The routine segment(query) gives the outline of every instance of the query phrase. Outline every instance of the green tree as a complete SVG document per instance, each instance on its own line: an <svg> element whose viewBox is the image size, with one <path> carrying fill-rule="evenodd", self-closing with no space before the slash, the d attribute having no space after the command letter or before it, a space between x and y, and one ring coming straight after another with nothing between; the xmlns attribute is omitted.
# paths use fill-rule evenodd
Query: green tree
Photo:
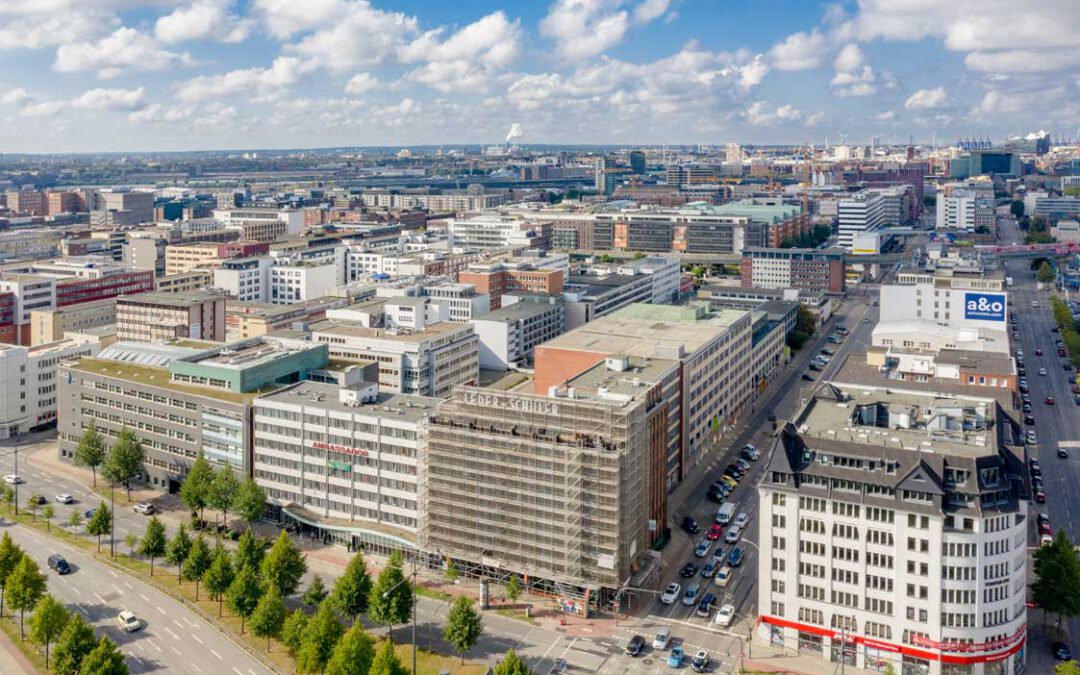
<svg viewBox="0 0 1080 675"><path fill-rule="evenodd" d="M199 598L199 585L207 572L213 561L210 549L203 536L200 532L192 543L183 567L183 575L185 579L196 582L196 603Z"/></svg>
<svg viewBox="0 0 1080 675"><path fill-rule="evenodd" d="M446 580L452 583L459 579L460 573L452 558L447 558L446 567L444 572L444 576Z"/></svg>
<svg viewBox="0 0 1080 675"><path fill-rule="evenodd" d="M297 673L316 673L324 671L336 646L345 631L333 607L333 603L329 600L324 600L308 623L304 632L302 644L297 657Z"/></svg>
<svg viewBox="0 0 1080 675"><path fill-rule="evenodd" d="M247 565L257 570L261 568L269 543L265 538L257 537L249 526L239 538L234 555L234 563L237 568Z"/></svg>
<svg viewBox="0 0 1080 675"><path fill-rule="evenodd" d="M50 594L46 593L38 603L31 618L31 627L30 638L34 643L44 646L45 654L46 668L49 668L50 644L58 638L70 619L70 615L66 607Z"/></svg>
<svg viewBox="0 0 1080 675"><path fill-rule="evenodd" d="M1018 219L1024 216L1025 209L1024 202L1018 199L1012 201L1010 205L1010 211L1013 217Z"/></svg>
<svg viewBox="0 0 1080 675"><path fill-rule="evenodd" d="M56 641L56 645L53 652L53 672L57 675L78 675L83 659L96 647L96 640L93 628L78 612L74 612Z"/></svg>
<svg viewBox="0 0 1080 675"><path fill-rule="evenodd" d="M31 511L34 520L36 520L37 510L40 505L41 497L38 493L32 493L27 499L27 509Z"/></svg>
<svg viewBox="0 0 1080 675"><path fill-rule="evenodd" d="M213 479L208 497L209 505L222 512L224 519L224 525L227 529L227 514L233 508L240 485L234 473L230 467L225 465L218 470Z"/></svg>
<svg viewBox="0 0 1080 675"><path fill-rule="evenodd" d="M281 639L283 643L294 658L298 655L303 643L303 636L310 618L301 608L291 613L286 620L282 629L282 634Z"/></svg>
<svg viewBox="0 0 1080 675"><path fill-rule="evenodd" d="M1080 559L1063 530L1059 530L1051 543L1038 549L1034 555L1034 570L1037 577L1031 587L1031 599L1042 607L1045 613L1055 613L1059 621L1080 615Z"/></svg>
<svg viewBox="0 0 1080 675"><path fill-rule="evenodd" d="M220 544L215 551L213 561L207 570L203 580L210 598L219 602L219 618L221 617L224 598L234 579L235 574L229 554Z"/></svg>
<svg viewBox="0 0 1080 675"><path fill-rule="evenodd" d="M83 523L83 516L77 509L72 511L68 519L67 524L73 531L77 531Z"/></svg>
<svg viewBox="0 0 1080 675"><path fill-rule="evenodd" d="M240 485L235 498L234 508L238 516L245 520L249 526L255 521L262 517L266 508L266 494L262 487L251 477L247 477Z"/></svg>
<svg viewBox="0 0 1080 675"><path fill-rule="evenodd" d="M185 477L179 492L182 501L190 510L199 512L199 517L202 518L204 509L208 505L211 486L214 478L214 473L210 464L200 452Z"/></svg>
<svg viewBox="0 0 1080 675"><path fill-rule="evenodd" d="M139 542L139 536L133 532L128 532L125 536L124 542L129 548L129 557L134 557L135 549Z"/></svg>
<svg viewBox="0 0 1080 675"><path fill-rule="evenodd" d="M400 552L395 551L390 557L387 565L380 573L369 597L368 606L368 616L371 621L379 625L385 625L389 627L388 638L392 641L393 625L408 622L414 598L411 584L407 583L402 568L402 558Z"/></svg>
<svg viewBox="0 0 1080 675"><path fill-rule="evenodd" d="M7 581L7 592L12 609L19 611L21 639L25 639L24 626L24 616L26 611L33 609L44 594L46 589L47 580L45 576L40 570L37 564L31 557L24 555L20 559Z"/></svg>
<svg viewBox="0 0 1080 675"><path fill-rule="evenodd" d="M463 664L466 652L476 645L483 630L483 624L481 616L476 610L471 599L460 595L452 604L443 633L443 638L459 652Z"/></svg>
<svg viewBox="0 0 1080 675"><path fill-rule="evenodd" d="M168 542L165 553L166 561L170 564L177 566L177 574L178 582L182 582L182 578L183 566L192 547L192 541L187 532L185 525L181 523L174 537Z"/></svg>
<svg viewBox="0 0 1080 675"><path fill-rule="evenodd" d="M327 675L368 675L375 655L375 641L363 628L360 623L354 623L351 629L343 636L334 649L326 669Z"/></svg>
<svg viewBox="0 0 1080 675"><path fill-rule="evenodd" d="M513 602L516 602L521 592L521 587L519 579L517 575L512 573L505 587L506 597Z"/></svg>
<svg viewBox="0 0 1080 675"><path fill-rule="evenodd" d="M8 532L4 532L2 537L0 537L0 617L2 617L5 598L11 576L20 561L24 556L23 550L17 545L13 541Z"/></svg>
<svg viewBox="0 0 1080 675"><path fill-rule="evenodd" d="M129 670L123 655L112 641L108 637L102 636L94 649L84 657L80 670L81 675L129 675Z"/></svg>
<svg viewBox="0 0 1080 675"><path fill-rule="evenodd" d="M315 575L308 587L303 594L301 598L302 603L316 609L327 596L328 592L324 583L320 575Z"/></svg>
<svg viewBox="0 0 1080 675"><path fill-rule="evenodd" d="M51 520L55 515L55 511L53 505L50 503L46 504L42 510L42 516L46 521L47 525L47 529L51 531Z"/></svg>
<svg viewBox="0 0 1080 675"><path fill-rule="evenodd" d="M1056 664L1055 669L1055 675L1080 675L1080 666L1075 659Z"/></svg>
<svg viewBox="0 0 1080 675"><path fill-rule="evenodd" d="M14 489L10 485L4 484L0 489L0 498L7 507L9 512L12 510L12 506L14 505L15 497Z"/></svg>
<svg viewBox="0 0 1080 675"><path fill-rule="evenodd" d="M1051 265L1047 262L1043 262L1036 273L1036 280L1042 283L1052 283L1056 278L1056 273Z"/></svg>
<svg viewBox="0 0 1080 675"><path fill-rule="evenodd" d="M510 649L502 660L498 663L493 671L494 675L532 675L524 661L519 658L514 650Z"/></svg>
<svg viewBox="0 0 1080 675"><path fill-rule="evenodd" d="M816 317L808 308L801 304L799 304L797 311L795 331L804 333L808 336L812 336L816 333L817 327Z"/></svg>
<svg viewBox="0 0 1080 675"><path fill-rule="evenodd" d="M367 610L369 598L372 590L372 580L369 574L362 554L357 552L349 562L342 576L335 582L334 591L334 601L339 611L353 622Z"/></svg>
<svg viewBox="0 0 1080 675"><path fill-rule="evenodd" d="M149 558L151 567L151 576L153 576L155 558L159 557L165 554L167 547L167 540L164 526L156 516L152 516L147 524L146 530L139 544L139 553L145 557Z"/></svg>
<svg viewBox="0 0 1080 675"><path fill-rule="evenodd" d="M96 428L95 422L91 420L83 434L75 451L73 460L76 465L91 468L93 476L93 486L96 487L97 468L102 465L106 457L107 451L106 443Z"/></svg>
<svg viewBox="0 0 1080 675"><path fill-rule="evenodd" d="M409 670L401 663L396 654L391 640L385 640L381 644L372 662L370 670L368 671L369 675L409 675Z"/></svg>
<svg viewBox="0 0 1080 675"><path fill-rule="evenodd" d="M270 590L262 595L250 619L251 628L254 635L261 638L265 637L267 641L267 651L270 652L271 638L275 638L280 636L286 617L286 607L281 597L274 589Z"/></svg>
<svg viewBox="0 0 1080 675"><path fill-rule="evenodd" d="M103 474L111 484L122 484L126 487L128 501L130 498L130 481L138 475L141 469L144 456L144 450L139 440L132 431L125 427L121 430L113 444L109 449L103 465Z"/></svg>
<svg viewBox="0 0 1080 675"><path fill-rule="evenodd" d="M228 605L231 611L242 618L241 635L244 631L244 621L251 616L258 604L261 592L259 581L254 570L246 566L239 570L229 587L227 593Z"/></svg>
<svg viewBox="0 0 1080 675"><path fill-rule="evenodd" d="M300 581L307 569L306 559L283 530L277 539L266 554L261 564L262 577L266 584L275 588L284 599L290 596L296 591Z"/></svg>

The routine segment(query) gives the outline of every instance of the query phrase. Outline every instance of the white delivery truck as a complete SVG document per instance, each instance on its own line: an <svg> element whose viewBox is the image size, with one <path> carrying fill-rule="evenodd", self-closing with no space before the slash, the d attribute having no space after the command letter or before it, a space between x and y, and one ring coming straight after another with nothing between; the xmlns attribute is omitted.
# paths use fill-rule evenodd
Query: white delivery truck
<svg viewBox="0 0 1080 675"><path fill-rule="evenodd" d="M716 516L716 522L722 525L728 524L733 518L735 513L736 505L729 502L723 504L720 508Z"/></svg>

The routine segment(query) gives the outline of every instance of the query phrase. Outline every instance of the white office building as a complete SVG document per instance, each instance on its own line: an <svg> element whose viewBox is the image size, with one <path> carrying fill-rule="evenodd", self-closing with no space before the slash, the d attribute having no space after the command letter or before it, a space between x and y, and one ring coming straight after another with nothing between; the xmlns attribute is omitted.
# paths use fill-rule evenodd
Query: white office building
<svg viewBox="0 0 1080 675"><path fill-rule="evenodd" d="M884 224L885 212L885 199L880 193L868 190L863 190L839 201L837 206L838 216L838 243L848 251L852 251L855 233L877 230Z"/></svg>
<svg viewBox="0 0 1080 675"><path fill-rule="evenodd" d="M70 338L30 347L0 344L0 381L4 382L0 390L0 438L5 439L25 433L57 420L57 375L59 362L83 356L96 356L101 349L98 342Z"/></svg>
<svg viewBox="0 0 1080 675"><path fill-rule="evenodd" d="M1007 292L964 288L944 288L929 282L900 285L882 285L880 293L880 319L873 332L872 341L875 346L912 348L925 350L958 349L1005 353L1010 349L1007 328L1008 296Z"/></svg>

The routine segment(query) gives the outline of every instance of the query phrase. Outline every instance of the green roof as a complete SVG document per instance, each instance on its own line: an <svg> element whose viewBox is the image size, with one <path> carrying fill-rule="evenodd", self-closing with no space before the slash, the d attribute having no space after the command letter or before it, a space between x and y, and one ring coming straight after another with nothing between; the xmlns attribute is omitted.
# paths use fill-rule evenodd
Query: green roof
<svg viewBox="0 0 1080 675"><path fill-rule="evenodd" d="M181 393L209 398L234 403L249 403L259 395L275 390L278 386L269 386L254 391L241 393L215 388L171 382L169 370L165 368L137 365L132 363L87 357L82 357L72 369L79 371L111 377L139 384L161 388Z"/></svg>

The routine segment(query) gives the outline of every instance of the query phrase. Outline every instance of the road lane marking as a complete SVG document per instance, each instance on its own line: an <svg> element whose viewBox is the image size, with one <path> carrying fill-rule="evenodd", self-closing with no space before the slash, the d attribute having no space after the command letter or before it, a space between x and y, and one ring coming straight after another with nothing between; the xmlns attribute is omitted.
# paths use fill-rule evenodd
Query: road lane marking
<svg viewBox="0 0 1080 675"><path fill-rule="evenodd" d="M157 606L154 608L162 614L167 616L167 612L159 606Z"/></svg>
<svg viewBox="0 0 1080 675"><path fill-rule="evenodd" d="M178 649L174 646L170 646L170 647L177 655L182 657L182 654L179 649Z"/></svg>
<svg viewBox="0 0 1080 675"><path fill-rule="evenodd" d="M238 675L245 675L243 672L234 666L233 668L232 666L232 671L236 673Z"/></svg>
<svg viewBox="0 0 1080 675"><path fill-rule="evenodd" d="M147 640L151 646L152 646L159 652L163 652L163 650L155 643L151 640Z"/></svg>
<svg viewBox="0 0 1080 675"><path fill-rule="evenodd" d="M107 605L108 604L104 598L99 594L98 593L94 593L94 597L103 605Z"/></svg>
<svg viewBox="0 0 1080 675"><path fill-rule="evenodd" d="M115 584L111 585L116 591L118 594L122 595L123 593L122 589L120 589L120 587Z"/></svg>
<svg viewBox="0 0 1080 675"><path fill-rule="evenodd" d="M180 637L168 627L164 626L164 630L170 634L174 639L179 640L180 640Z"/></svg>
<svg viewBox="0 0 1080 675"><path fill-rule="evenodd" d="M184 629L184 625L178 620L174 619L173 622L173 623L179 627L179 628Z"/></svg>
<svg viewBox="0 0 1080 675"><path fill-rule="evenodd" d="M213 655L219 660L223 660L222 656L215 651L216 650L211 649L210 652Z"/></svg>
<svg viewBox="0 0 1080 675"><path fill-rule="evenodd" d="M194 622L193 622L189 619L187 617L183 617L183 619L190 627L198 629L200 625Z"/></svg>
<svg viewBox="0 0 1080 675"><path fill-rule="evenodd" d="M204 643L203 642L198 636L193 633L192 632L191 636L198 644L202 645Z"/></svg>
<svg viewBox="0 0 1080 675"><path fill-rule="evenodd" d="M127 581L123 581L124 584L128 589L133 590L133 586Z"/></svg>
<svg viewBox="0 0 1080 675"><path fill-rule="evenodd" d="M140 592L139 596L141 599L148 603L150 603L150 599L145 595L141 593Z"/></svg>
<svg viewBox="0 0 1080 675"><path fill-rule="evenodd" d="M193 662L192 664L188 664L197 671L195 672L202 672L202 669L195 664Z"/></svg>
<svg viewBox="0 0 1080 675"><path fill-rule="evenodd" d="M108 570L111 575L115 578L119 578L120 576L119 574L111 570Z"/></svg>

